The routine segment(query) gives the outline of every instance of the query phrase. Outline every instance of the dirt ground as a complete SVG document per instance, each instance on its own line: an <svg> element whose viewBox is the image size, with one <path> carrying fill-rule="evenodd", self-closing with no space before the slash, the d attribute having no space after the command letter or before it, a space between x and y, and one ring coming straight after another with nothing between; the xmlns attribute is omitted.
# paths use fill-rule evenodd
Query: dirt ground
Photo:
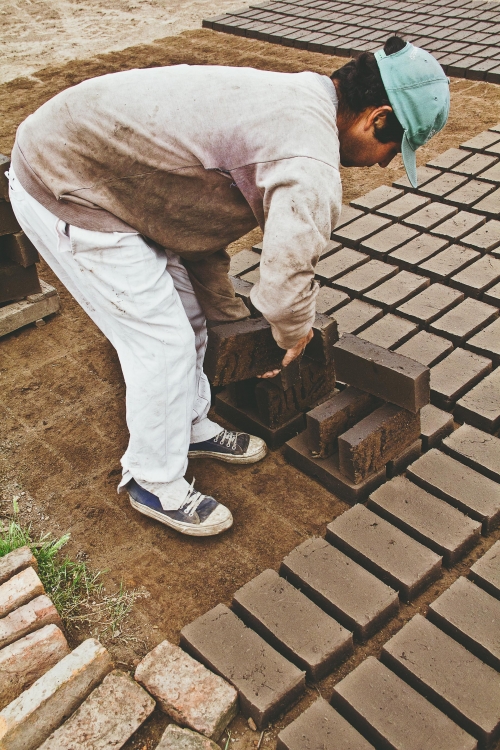
<svg viewBox="0 0 500 750"><path fill-rule="evenodd" d="M43 263L40 276L57 287L61 300L61 311L40 328L27 327L4 338L0 343L0 370L3 397L0 406L0 515L9 514L13 495L19 496L21 519L30 520L38 532L71 533L70 553L86 559L94 569L107 569L109 589L122 583L143 592L122 635L109 645L121 667L132 668L135 661L164 638L178 642L180 628L221 601L228 605L235 590L266 568L278 568L282 558L294 547L312 535L323 535L327 523L348 507L321 486L284 462L281 450L271 452L260 464L237 468L204 459L190 462L188 480L195 476L197 489L212 494L232 510L236 522L231 530L218 538L203 539L186 538L132 511L126 496L115 493L120 474L120 457L127 444L122 376L114 350ZM283 71L313 70L327 74L346 61L205 30L196 30L118 51L52 65L0 85L0 152L9 153L17 125L38 106L59 91L86 78L122 69L181 63L245 65ZM452 108L448 127L419 152L418 164L500 121L500 88L490 84L451 80ZM274 748L276 732L320 693L329 698L331 687L369 653L377 655L383 642L417 611L425 612L426 606L500 536L499 532L481 541L479 547L413 604L402 606L401 615L366 646L357 648L353 657L319 685L309 687L307 696L263 738L262 748ZM403 173L399 159L388 169L343 170L344 203ZM167 721L156 711L145 727L127 746L128 750L150 749ZM240 717L233 724L232 749L251 750L259 740ZM231 247L232 253L260 238L257 230Z"/></svg>

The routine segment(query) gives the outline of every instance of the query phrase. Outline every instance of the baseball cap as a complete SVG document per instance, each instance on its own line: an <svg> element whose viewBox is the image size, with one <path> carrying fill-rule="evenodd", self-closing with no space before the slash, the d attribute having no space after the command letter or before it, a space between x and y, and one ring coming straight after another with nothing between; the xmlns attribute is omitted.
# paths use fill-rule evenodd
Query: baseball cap
<svg viewBox="0 0 500 750"><path fill-rule="evenodd" d="M417 187L416 158L416 149L429 141L431 137L440 131L447 122L450 104L449 81L438 61L428 52L407 42L405 47L398 52L388 55L381 49L374 53L385 89L391 106L404 131L401 147L402 157L409 180L413 187Z"/></svg>

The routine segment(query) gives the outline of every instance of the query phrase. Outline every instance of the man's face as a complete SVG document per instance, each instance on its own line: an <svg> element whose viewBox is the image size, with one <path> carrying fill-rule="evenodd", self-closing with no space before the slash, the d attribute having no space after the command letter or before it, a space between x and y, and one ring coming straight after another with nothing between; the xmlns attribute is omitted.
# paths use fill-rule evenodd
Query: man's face
<svg viewBox="0 0 500 750"><path fill-rule="evenodd" d="M345 167L369 167L377 164L382 167L387 167L390 162L402 150L399 142L381 143L375 136L376 129L384 124L385 118L390 108L385 107L367 109L362 113L356 119L343 124L339 122L340 162Z"/></svg>

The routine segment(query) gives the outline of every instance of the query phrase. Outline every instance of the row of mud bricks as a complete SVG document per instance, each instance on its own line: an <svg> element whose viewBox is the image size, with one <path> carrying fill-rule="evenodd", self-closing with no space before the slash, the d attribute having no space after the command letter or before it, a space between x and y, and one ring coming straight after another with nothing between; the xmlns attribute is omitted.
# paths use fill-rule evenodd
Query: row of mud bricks
<svg viewBox="0 0 500 750"><path fill-rule="evenodd" d="M10 158L0 154L0 337L24 325L37 321L43 321L44 317L59 310L59 299L54 288L39 279L36 264L40 260L37 251L21 229L10 204L7 174L10 164Z"/></svg>

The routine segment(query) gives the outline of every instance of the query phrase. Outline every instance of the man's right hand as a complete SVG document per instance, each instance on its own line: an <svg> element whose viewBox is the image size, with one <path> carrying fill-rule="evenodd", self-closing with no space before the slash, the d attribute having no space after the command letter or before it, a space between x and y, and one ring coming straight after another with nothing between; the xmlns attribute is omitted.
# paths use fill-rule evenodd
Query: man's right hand
<svg viewBox="0 0 500 750"><path fill-rule="evenodd" d="M285 367L302 354L306 346L311 340L313 336L312 328L306 335L299 340L295 346L287 350L281 364ZM279 374L280 368L267 372L262 375L256 377L263 378L272 378Z"/></svg>

